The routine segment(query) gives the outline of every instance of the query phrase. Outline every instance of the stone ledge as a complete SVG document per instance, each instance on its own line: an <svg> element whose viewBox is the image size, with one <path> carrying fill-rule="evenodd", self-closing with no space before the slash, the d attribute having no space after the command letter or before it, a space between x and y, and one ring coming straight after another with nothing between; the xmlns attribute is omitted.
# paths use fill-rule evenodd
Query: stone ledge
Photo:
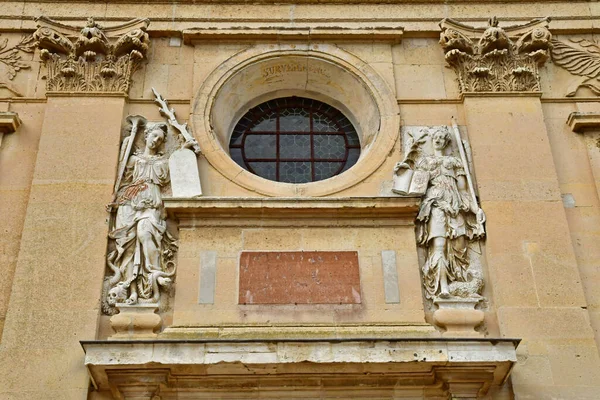
<svg viewBox="0 0 600 400"><path fill-rule="evenodd" d="M368 337L374 340L386 340L400 337L404 338L419 339L440 337L439 333L432 325L425 323L417 325L412 323L384 324L367 323L353 324L341 324L333 326L326 324L311 324L307 323L300 325L296 324L248 325L226 324L202 326L170 326L160 333L159 338L170 340L175 339L179 340L194 339L217 340L255 340L259 338L263 340L285 340L292 337L304 340L347 340ZM240 309L257 308L256 306L248 306L240 305ZM293 306L297 311L299 306Z"/></svg>
<svg viewBox="0 0 600 400"><path fill-rule="evenodd" d="M110 391L122 398L136 397L139 390L150 391L155 387L168 396L185 389L186 394L203 393L221 388L231 393L277 389L319 391L359 388L393 389L418 388L442 395L454 384L471 384L473 394L480 396L486 394L491 386L501 385L507 378L516 360L517 339L395 339L379 340L366 338L331 340L187 340L109 341L81 341L85 353L85 362L97 390Z"/></svg>
<svg viewBox="0 0 600 400"><path fill-rule="evenodd" d="M21 120L19 118L17 113L11 112L0 112L0 134L6 134L15 132L21 124Z"/></svg>
<svg viewBox="0 0 600 400"><path fill-rule="evenodd" d="M275 224L282 223L286 226L291 226L299 224L315 226L319 225L324 221L328 226L337 221L337 225L345 223L351 225L362 224L356 221L362 220L367 226L375 223L399 225L412 225L417 213L420 202L420 197L401 197L362 197L340 198L243 198L221 197L202 197L194 199L164 198L164 204L169 216L179 220L181 227L205 226L210 225L250 225L271 223Z"/></svg>
<svg viewBox="0 0 600 400"><path fill-rule="evenodd" d="M360 26L360 24L343 22L341 26L291 26L263 26L259 27L231 26L224 28L216 28L212 26L183 30L183 40L185 44L193 44L197 41L216 40L319 40L338 40L383 41L395 43L399 43L404 32L403 28L398 26Z"/></svg>
<svg viewBox="0 0 600 400"><path fill-rule="evenodd" d="M600 113L592 112L587 113L585 112L574 112L569 115L566 123L571 129L573 131L577 133L582 133L588 130L600 130Z"/></svg>

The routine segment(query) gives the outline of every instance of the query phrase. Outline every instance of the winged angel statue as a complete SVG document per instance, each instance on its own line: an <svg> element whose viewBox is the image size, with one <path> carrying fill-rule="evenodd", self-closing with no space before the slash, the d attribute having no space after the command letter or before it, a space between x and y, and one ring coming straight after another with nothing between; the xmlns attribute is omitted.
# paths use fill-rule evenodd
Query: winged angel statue
<svg viewBox="0 0 600 400"><path fill-rule="evenodd" d="M584 39L572 39L569 41L581 47L581 49L566 44L557 40L553 40L552 59L554 63L564 68L573 74L581 77L573 84L568 89L567 97L573 97L581 86L588 88L596 95L600 95L600 46L598 43Z"/></svg>

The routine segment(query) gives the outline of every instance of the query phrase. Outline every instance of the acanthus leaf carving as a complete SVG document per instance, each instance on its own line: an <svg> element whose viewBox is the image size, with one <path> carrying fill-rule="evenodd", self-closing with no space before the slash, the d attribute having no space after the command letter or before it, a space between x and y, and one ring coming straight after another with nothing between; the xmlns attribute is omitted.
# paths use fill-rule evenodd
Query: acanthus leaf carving
<svg viewBox="0 0 600 400"><path fill-rule="evenodd" d="M479 29L465 25L451 19L444 19L440 24L442 31L440 37L440 43L445 53L446 62L456 71L461 93L472 92L540 91L539 74L539 68L548 58L551 45L551 35L547 27L549 23L548 18L533 21L526 25L506 28L499 27L499 21L495 17L490 19L488 29Z"/></svg>
<svg viewBox="0 0 600 400"><path fill-rule="evenodd" d="M600 95L600 46L598 43L584 39L571 39L572 46L557 40L552 40L552 59L553 63L567 70L572 74L580 76L569 88L566 96L571 97L575 96L577 91L580 87L585 87L589 89L596 95Z"/></svg>
<svg viewBox="0 0 600 400"><path fill-rule="evenodd" d="M40 56L47 66L47 91L99 92L128 92L132 75L140 66L148 51L149 36L146 31L149 21L145 19L135 19L119 26L104 28L90 17L85 27L80 29L55 22L45 17L36 18L38 28L33 35L40 50Z"/></svg>

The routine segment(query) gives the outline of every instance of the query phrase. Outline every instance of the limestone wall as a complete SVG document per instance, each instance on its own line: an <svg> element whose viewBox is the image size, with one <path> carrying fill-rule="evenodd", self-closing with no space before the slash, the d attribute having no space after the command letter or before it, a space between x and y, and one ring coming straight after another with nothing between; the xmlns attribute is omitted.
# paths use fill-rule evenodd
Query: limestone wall
<svg viewBox="0 0 600 400"><path fill-rule="evenodd" d="M596 399L600 371L599 198L598 125L576 134L567 123L570 113L599 113L598 82L577 88L583 79L550 59L540 68L540 91L462 95L455 70L449 67L439 42L440 20L449 17L475 27L485 27L489 17L498 16L501 27L524 24L535 17L549 16L553 40L576 47L586 42L597 65L600 59L591 44L600 42L600 36L594 33L600 19L600 4L594 1L532 2L429 1L425 2L300 2L274 5L267 2L148 2L141 4L117 2L3 2L0 30L22 65L16 70L3 60L11 53L0 50L0 112L16 112L22 123L16 132L3 134L0 157L0 397L14 399L46 398L85 399L90 386L78 340L105 339L112 335L108 316L101 314L100 301L104 275L109 216L103 208L111 201L124 116L138 114L153 122L163 120L153 100L152 87L168 100L181 122L189 122L205 153L197 159L205 197L245 199L316 196L325 198L392 197L392 170L404 155L399 127L450 125L454 116L471 146L479 199L488 217L482 259L486 299L484 327L478 330L487 337L523 338L518 350L519 360L505 386L491 390L488 399ZM278 335L286 335L298 324L309 335L323 335L323 326L337 327L350 335L357 330L378 335L406 335L439 336L421 288L418 254L411 221L388 227L371 215L358 224L339 226L334 218L316 227L299 222L272 226L258 218L251 224L189 224L179 230L178 275L163 322L173 337L210 337L221 325L248 336L265 334L271 325L279 325ZM232 172L224 144L208 138L204 106L214 97L211 90L240 63L270 51L285 56L338 60L366 81L384 118L374 121L357 111L355 116L376 144L352 173L332 179L329 186L282 186ZM107 27L138 17L150 19L147 60L133 77L128 93L104 96L46 92L47 71L36 48L29 52L14 46L37 29L33 18L43 14L63 24L81 27L90 16ZM251 306L238 304L238 259L241 251L359 251L362 305L319 305ZM349 110L368 109L352 91L334 87L336 78L293 93L319 93ZM213 304L199 304L201 258L204 251L216 251L216 275ZM396 251L400 303L385 302L382 251ZM223 102L221 114L243 113L250 103ZM403 28L403 33L356 38L365 27L378 32ZM320 29L341 29L342 33L317 35ZM303 78L289 78L289 85L305 85ZM273 88L288 96L290 87ZM256 98L273 92L257 92Z"/></svg>

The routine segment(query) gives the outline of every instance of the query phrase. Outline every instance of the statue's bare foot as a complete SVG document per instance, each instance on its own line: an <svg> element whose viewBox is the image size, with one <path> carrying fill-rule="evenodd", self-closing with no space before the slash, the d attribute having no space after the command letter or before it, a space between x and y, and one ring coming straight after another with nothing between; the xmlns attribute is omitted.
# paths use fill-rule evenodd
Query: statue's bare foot
<svg viewBox="0 0 600 400"><path fill-rule="evenodd" d="M450 298L450 294L446 291L442 291L439 296L440 298L444 299L448 299Z"/></svg>
<svg viewBox="0 0 600 400"><path fill-rule="evenodd" d="M136 294L132 294L126 301L126 304L132 305L137 303L137 296Z"/></svg>

